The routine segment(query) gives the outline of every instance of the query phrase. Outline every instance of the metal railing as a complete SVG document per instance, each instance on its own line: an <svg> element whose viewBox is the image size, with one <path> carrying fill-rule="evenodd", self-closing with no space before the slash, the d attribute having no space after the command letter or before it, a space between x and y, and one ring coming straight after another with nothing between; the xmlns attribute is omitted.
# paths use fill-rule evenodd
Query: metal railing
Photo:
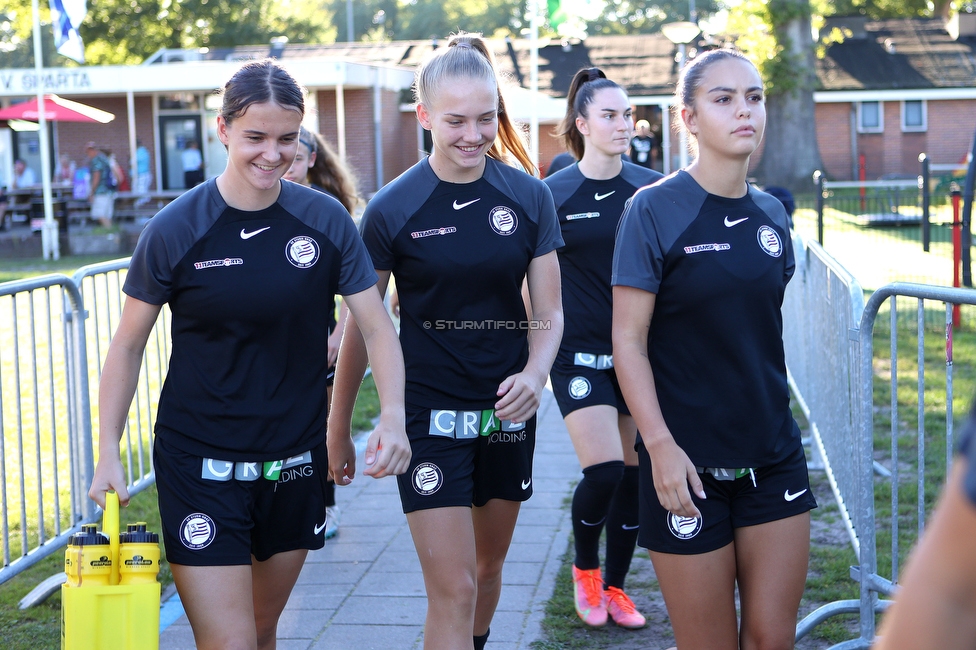
<svg viewBox="0 0 976 650"><path fill-rule="evenodd" d="M911 282L949 286L953 282L954 226L957 219L950 204L950 192L954 180L961 182L967 165L931 163L924 153L919 158L920 170L918 175L891 175L875 180L849 181L830 181L820 172L815 172L810 194L798 194L795 199L797 209L793 216L795 229L808 239L815 239L865 287L872 290L893 282ZM966 279L967 259L964 241L962 285L971 286ZM967 221L963 229L964 239L968 232Z"/></svg>
<svg viewBox="0 0 976 650"><path fill-rule="evenodd" d="M886 608L907 554L920 533L951 462L954 419L952 361L953 305L976 305L975 290L896 282L875 291L865 305L860 285L816 243L805 244L796 236L797 270L784 299L784 336L791 387L810 425L814 448L819 451L857 559L850 575L859 585L859 598L828 603L808 615L797 625L796 640L808 634L819 623L838 614L858 614L858 637L831 647L837 649L868 648L874 640L876 613ZM905 380L899 381L899 336L916 336L915 366L916 424L914 433L903 419L904 403L899 403L899 392L905 393ZM933 382L926 383L926 366L944 365L946 390L935 401L945 405L944 422L932 423L926 419L926 390ZM931 349L926 355L926 338L931 335L931 314L927 320L925 300L939 302L944 310L944 358L933 361ZM888 359L875 360L873 340L881 307L887 306L889 329ZM904 327L906 310L899 310L897 298L901 296L916 300L913 327ZM886 411L891 420L888 432L875 432L875 413ZM899 456L899 449L915 447L912 459ZM888 392L888 405L875 402L875 389L882 398ZM902 507L905 499L915 502L912 514ZM938 451L936 459L926 452L934 446ZM887 384L877 379L887 371Z"/></svg>
<svg viewBox="0 0 976 650"><path fill-rule="evenodd" d="M81 399L88 389L75 380L76 370L84 361L83 309L81 295L71 279L63 275L49 275L0 285L0 542L3 554L0 583L32 565L66 543L77 522L91 514L86 499L80 498L84 469L77 450L84 445L85 407Z"/></svg>
<svg viewBox="0 0 976 650"><path fill-rule="evenodd" d="M863 292L856 280L815 242L806 242L794 234L797 267L793 279L787 286L783 308L784 338L791 391L810 425L811 447L822 462L854 550L858 553L857 523L858 483L857 459L850 453L858 437L858 404L853 382L857 368L857 340L854 336L864 308Z"/></svg>
<svg viewBox="0 0 976 650"><path fill-rule="evenodd" d="M94 472L93 429L97 431L97 386L100 369L120 315L123 297L121 287L128 259L80 268L73 278L63 275L51 275L0 284L0 548L2 552L0 585L63 547L70 536L84 524L94 522L101 512L86 494ZM168 310L162 310L147 347L137 391L121 445L130 493L136 493L152 483L151 453L152 419L169 356Z"/></svg>

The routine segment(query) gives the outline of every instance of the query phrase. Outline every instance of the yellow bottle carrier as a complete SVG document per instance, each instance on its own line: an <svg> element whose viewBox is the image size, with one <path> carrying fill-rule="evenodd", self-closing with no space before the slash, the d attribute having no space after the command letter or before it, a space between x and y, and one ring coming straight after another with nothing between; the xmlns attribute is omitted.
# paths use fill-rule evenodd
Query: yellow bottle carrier
<svg viewBox="0 0 976 650"><path fill-rule="evenodd" d="M102 532L98 532L95 525L84 525L81 531L71 536L65 555L65 572L67 579L62 589L61 650L159 650L160 585L157 580L160 556L157 534L147 531L145 522L127 525L127 532L119 534L119 506L117 493L108 492Z"/></svg>

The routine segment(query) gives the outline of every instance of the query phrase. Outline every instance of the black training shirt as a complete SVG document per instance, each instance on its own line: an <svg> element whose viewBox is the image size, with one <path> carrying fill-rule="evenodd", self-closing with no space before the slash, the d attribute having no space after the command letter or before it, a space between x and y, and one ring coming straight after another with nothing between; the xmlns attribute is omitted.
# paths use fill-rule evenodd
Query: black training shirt
<svg viewBox="0 0 976 650"><path fill-rule="evenodd" d="M532 259L549 253L562 244L551 195L545 184L523 172L488 157L483 177L464 185L439 180L425 158L382 189L368 204L361 223L362 235L376 268L393 271L399 296L401 321L400 337L405 361L407 403L417 407L490 409L497 400L497 387L505 378L523 370L528 357L526 314L520 288Z"/></svg>
<svg viewBox="0 0 976 650"><path fill-rule="evenodd" d="M731 199L709 194L684 170L637 192L621 221L613 263L613 284L634 287L656 294L647 346L663 417L676 442L697 466L731 468L767 466L783 459L800 445L799 432L791 415L782 334L781 307L785 288L795 268L786 212L778 200L751 187L743 198Z"/></svg>
<svg viewBox="0 0 976 650"><path fill-rule="evenodd" d="M170 203L149 222L133 254L123 291L149 304L171 305L173 350L158 409L156 433L187 453L230 461L279 460L315 447L324 435L327 413L328 327L335 293L350 295L375 285L377 278L350 216L338 201L313 189L282 181L279 199L267 209L248 212L226 206L213 178Z"/></svg>

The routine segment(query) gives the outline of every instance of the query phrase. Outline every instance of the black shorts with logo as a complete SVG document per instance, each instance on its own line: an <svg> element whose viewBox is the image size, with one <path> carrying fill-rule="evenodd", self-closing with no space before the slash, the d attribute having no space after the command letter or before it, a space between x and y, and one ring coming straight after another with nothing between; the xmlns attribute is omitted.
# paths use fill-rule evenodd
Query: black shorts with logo
<svg viewBox="0 0 976 650"><path fill-rule="evenodd" d="M707 499L703 500L692 494L692 499L702 514L701 518L678 517L660 506L654 487L649 456L643 443L637 443L640 472L639 517L640 529L638 543L642 547L655 552L690 555L707 553L722 548L733 541L735 529L783 519L806 512L818 506L810 488L805 454L801 446L781 462L744 473L741 477L720 480L714 474L723 475L721 470L699 472Z"/></svg>
<svg viewBox="0 0 976 650"><path fill-rule="evenodd" d="M408 471L397 477L403 512L455 506L468 507L485 505L491 498L522 502L532 495L532 464L535 444L536 416L523 423L496 420L493 409L475 410L428 409L408 406L406 410L406 428L412 451L411 464Z"/></svg>
<svg viewBox="0 0 976 650"><path fill-rule="evenodd" d="M555 360L550 373L551 386L562 416L565 417L576 410L596 405L611 405L621 414L630 415L619 386L613 365L612 355L601 355L582 352L574 352L560 349Z"/></svg>
<svg viewBox="0 0 976 650"><path fill-rule="evenodd" d="M292 458L263 462L232 462L204 458L183 452L157 437L155 441L153 457L166 558L171 563L193 566L249 565L252 558L263 561L278 553L299 549L320 549L325 543L325 484L328 472L325 441L314 449Z"/></svg>

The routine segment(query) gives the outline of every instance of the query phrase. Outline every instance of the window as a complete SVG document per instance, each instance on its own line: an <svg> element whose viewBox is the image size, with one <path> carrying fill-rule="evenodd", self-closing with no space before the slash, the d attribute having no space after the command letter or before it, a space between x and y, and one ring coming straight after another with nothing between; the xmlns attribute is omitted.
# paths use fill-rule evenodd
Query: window
<svg viewBox="0 0 976 650"><path fill-rule="evenodd" d="M882 102L876 101L868 101L857 103L858 132L865 133L879 133L884 130L883 123L883 106Z"/></svg>
<svg viewBox="0 0 976 650"><path fill-rule="evenodd" d="M927 131L927 103L923 100L906 100L901 103L901 113L902 131L909 132Z"/></svg>
<svg viewBox="0 0 976 650"><path fill-rule="evenodd" d="M158 99L160 110L198 110L200 106L199 96L192 93L176 93L172 94L160 95Z"/></svg>

